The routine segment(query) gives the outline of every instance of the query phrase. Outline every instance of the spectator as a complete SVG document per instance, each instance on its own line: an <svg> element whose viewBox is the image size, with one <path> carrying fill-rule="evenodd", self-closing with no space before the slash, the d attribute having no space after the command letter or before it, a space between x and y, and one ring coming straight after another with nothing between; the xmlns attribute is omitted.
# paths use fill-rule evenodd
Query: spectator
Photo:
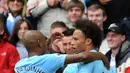
<svg viewBox="0 0 130 73"><path fill-rule="evenodd" d="M46 38L41 32L34 30L36 31L32 30L29 30L31 31L25 32L25 33L22 40L29 53L29 58L23 59L18 62L15 66L15 72L18 73L26 73L24 72L28 73L32 72L33 73L37 72L40 73L38 72L51 73L55 73L55 71L64 65L67 64L75 62L83 61L91 59L92 61L94 56L97 57L98 57L97 60L98 58L99 60L99 56L101 56L101 55L93 53L93 54L90 52L84 52L77 54L68 55L64 54L60 55L62 54L48 54L40 55L44 53L40 52L44 50L45 53L46 47Z"/></svg>
<svg viewBox="0 0 130 73"><path fill-rule="evenodd" d="M1 61L0 68L0 73L14 73L14 67L16 63L17 63L19 59L19 55L15 47L15 46L12 45L8 43L8 39L6 33L4 32L5 28L4 30L4 24L5 24L3 19L4 18L0 16L0 63Z"/></svg>
<svg viewBox="0 0 130 73"><path fill-rule="evenodd" d="M104 7L100 6L102 5L96 4L94 4L90 6L87 11L87 15L88 19L95 23L95 25L96 23L98 27L103 31L103 24L104 26L103 22L107 19L106 13Z"/></svg>
<svg viewBox="0 0 130 73"><path fill-rule="evenodd" d="M87 15L88 19L95 23L102 31L102 33L104 33L104 28L103 30L104 22L107 18L107 17L104 7L98 4L93 4L88 8ZM106 39L103 38L105 38L105 34L102 35L102 39L103 41L99 49L99 52L103 52L101 53L106 54L106 51L107 53L110 49L108 46Z"/></svg>
<svg viewBox="0 0 130 73"><path fill-rule="evenodd" d="M56 33L55 36L54 34L52 38L55 38L52 44L52 48L54 48L54 51L60 53L66 53L67 49L69 51L70 44L72 40L72 36L74 29L68 29L66 30L61 33ZM56 50L55 51L55 49L56 49ZM67 52L67 54L68 54L68 53Z"/></svg>
<svg viewBox="0 0 130 73"><path fill-rule="evenodd" d="M8 0L7 3L7 7L8 5L9 12L6 22L7 32L8 30L9 36L11 34L14 27L15 22L22 18L22 9L23 11L22 7L23 8L25 4L24 0Z"/></svg>
<svg viewBox="0 0 130 73"><path fill-rule="evenodd" d="M61 38L63 34L61 33L69 28L65 24L64 22L58 21L55 22L51 25L51 34L47 41L49 48L50 53L55 53L56 51L57 53L62 53L60 49L64 46L62 45ZM57 33L59 33L58 35ZM56 39L58 39L56 40ZM57 38L58 37L58 38ZM55 46L54 46L55 45ZM60 47L60 48L59 48Z"/></svg>
<svg viewBox="0 0 130 73"><path fill-rule="evenodd" d="M53 41L53 43L52 43L52 48L54 51L58 53L62 53L63 54L64 53L65 54L66 53L66 50L65 49L68 49L69 46L70 44L69 42L71 42L71 38L69 39L69 37L67 37L66 35L67 35L68 31L71 31L69 29L66 28L66 30L63 31L62 32L61 31L59 32L60 35L56 35L56 37L60 37L60 38L57 38ZM62 73L63 72L64 67L57 70L56 73ZM62 33L63 33L63 36L62 36ZM53 39L55 36L53 36ZM65 47L67 47L65 48ZM60 32L61 32L61 33ZM65 34L66 34L66 35ZM71 35L72 35L72 34ZM66 36L66 37L65 36ZM68 39L67 38L68 38ZM69 43L69 44L68 44ZM57 50L58 50L58 51Z"/></svg>
<svg viewBox="0 0 130 73"><path fill-rule="evenodd" d="M61 41L58 41L57 40L59 39L54 40L57 41L56 43L55 41L53 44L59 48L61 53L62 53L66 54L64 53L70 54L71 50L70 52L71 45L72 44L70 44L72 40L72 36L74 29L68 29L62 32L63 34L63 35L60 40ZM63 67L59 69L58 70L56 73L59 72L59 73L63 73L63 71L66 66ZM62 43L60 44L55 44L57 43ZM60 46L61 44L62 46L63 47Z"/></svg>
<svg viewBox="0 0 130 73"><path fill-rule="evenodd" d="M13 29L16 22L17 21L22 18L26 18L25 17L26 15L27 17L26 16L27 19L31 19L32 18L28 16L31 15L30 16L32 15L28 13L31 13L29 12L33 7L33 6L28 8L27 6L26 8L26 0L7 0L7 4L9 12L8 13L6 21L6 28L8 32L8 36L9 35L11 34Z"/></svg>
<svg viewBox="0 0 130 73"><path fill-rule="evenodd" d="M68 29L68 28L64 22L60 21L55 21L57 22L53 22L51 26L51 31L50 29L51 33L50 31L51 35L57 32L62 34L62 32Z"/></svg>
<svg viewBox="0 0 130 73"><path fill-rule="evenodd" d="M71 50L72 45L71 47L72 36L75 29L69 29L63 32L64 36L62 37L63 49L65 53L70 54Z"/></svg>
<svg viewBox="0 0 130 73"><path fill-rule="evenodd" d="M107 29L108 28L110 24L117 22L118 22L124 18L125 17L130 17L130 13L129 15L130 11L130 7L129 3L130 5L130 0L90 0L87 6L89 6L95 3L98 3L104 7L106 11L107 16L107 20L105 22L104 28Z"/></svg>
<svg viewBox="0 0 130 73"><path fill-rule="evenodd" d="M50 34L50 28L49 28L53 22L57 21L61 21L65 23L66 25L71 27L72 25L69 24L69 21L67 15L67 11L65 10L66 8L67 3L71 0L38 0L38 3L39 3L37 7L36 7L32 10L31 11L32 14L34 18L38 19L37 29L43 33L44 35L48 37ZM28 3L28 5L32 4L36 2L37 2L37 0L29 0ZM80 0L83 2L84 2L84 0Z"/></svg>
<svg viewBox="0 0 130 73"><path fill-rule="evenodd" d="M126 35L124 31L123 31L119 25L121 24L119 23L114 23L109 26L107 35L106 40L107 38L108 45L111 50L110 51L106 53L106 55L108 58L110 62L110 66L113 67L117 68L117 73L128 73L130 72L130 68L128 67L130 67L130 63L129 63L130 61L129 62L130 55L130 42L126 40Z"/></svg>
<svg viewBox="0 0 130 73"><path fill-rule="evenodd" d="M21 59L28 57L28 53L26 49L22 43L21 41L23 34L27 31L32 29L31 23L27 20L25 19L21 19L17 21L15 25L12 33L10 37L10 42L15 46L16 46L18 52L20 56L20 60Z"/></svg>
<svg viewBox="0 0 130 73"><path fill-rule="evenodd" d="M71 27L75 26L76 21L81 18L83 17L85 8L84 4L82 2L78 0L72 0L68 3L67 8L67 12L68 18L70 21Z"/></svg>

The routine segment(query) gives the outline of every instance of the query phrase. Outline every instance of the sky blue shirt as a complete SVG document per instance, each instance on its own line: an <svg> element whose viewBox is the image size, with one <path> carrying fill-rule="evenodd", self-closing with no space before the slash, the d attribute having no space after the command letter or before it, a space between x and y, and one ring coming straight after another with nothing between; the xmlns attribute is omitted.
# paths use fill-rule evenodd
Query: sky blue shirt
<svg viewBox="0 0 130 73"><path fill-rule="evenodd" d="M58 68L59 70L59 68L64 66L64 62L65 62L66 55L54 54L48 54L40 56L35 56L27 58L21 60L16 64L14 69L15 71L15 73L55 73Z"/></svg>
<svg viewBox="0 0 130 73"><path fill-rule="evenodd" d="M8 17L6 21L6 25L9 35L11 35L16 22L20 19L21 19L21 16L20 15L16 17L13 17L11 13L10 14L9 12Z"/></svg>
<svg viewBox="0 0 130 73"><path fill-rule="evenodd" d="M117 73L113 71L115 70L113 68L112 71L108 71L101 60L95 60L95 61L85 64L84 63L84 62L77 63L71 64L68 65L65 69L63 73ZM91 50L91 52L96 52L96 50Z"/></svg>
<svg viewBox="0 0 130 73"><path fill-rule="evenodd" d="M78 69L78 64L80 63L70 63L72 64L68 64L66 68L64 69L63 73L77 73Z"/></svg>

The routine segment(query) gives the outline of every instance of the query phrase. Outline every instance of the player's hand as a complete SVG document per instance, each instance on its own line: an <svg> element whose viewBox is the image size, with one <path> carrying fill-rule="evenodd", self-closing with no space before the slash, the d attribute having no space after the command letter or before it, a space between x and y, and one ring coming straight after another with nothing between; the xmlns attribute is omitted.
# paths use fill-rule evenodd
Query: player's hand
<svg viewBox="0 0 130 73"><path fill-rule="evenodd" d="M48 5L51 7L57 6L58 2L58 0L48 0Z"/></svg>
<svg viewBox="0 0 130 73"><path fill-rule="evenodd" d="M100 3L104 5L109 3L111 0L100 0Z"/></svg>

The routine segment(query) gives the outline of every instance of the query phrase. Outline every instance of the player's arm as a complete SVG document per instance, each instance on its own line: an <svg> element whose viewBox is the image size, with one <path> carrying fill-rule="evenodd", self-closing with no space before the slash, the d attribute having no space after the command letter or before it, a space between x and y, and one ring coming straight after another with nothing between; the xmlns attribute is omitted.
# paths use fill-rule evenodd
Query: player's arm
<svg viewBox="0 0 130 73"><path fill-rule="evenodd" d="M110 68L108 59L106 58L107 57L102 54L103 53L96 52L98 53L90 52L81 52L83 53L75 54L67 55L65 62L65 64L73 63L78 62L86 61L89 62L97 60L102 60L107 68L109 69Z"/></svg>

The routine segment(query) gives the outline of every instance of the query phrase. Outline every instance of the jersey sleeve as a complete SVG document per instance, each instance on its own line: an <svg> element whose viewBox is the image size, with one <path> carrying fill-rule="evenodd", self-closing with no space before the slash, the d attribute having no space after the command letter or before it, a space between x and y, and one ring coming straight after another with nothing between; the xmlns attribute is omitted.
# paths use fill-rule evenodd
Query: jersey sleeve
<svg viewBox="0 0 130 73"><path fill-rule="evenodd" d="M52 70L52 71L55 71L60 68L59 68L64 66L65 60L66 59L66 55L61 55L61 54L51 54L48 56L47 61L45 65L47 65L49 67L48 70L50 70L50 71ZM52 69L50 70L50 69Z"/></svg>

